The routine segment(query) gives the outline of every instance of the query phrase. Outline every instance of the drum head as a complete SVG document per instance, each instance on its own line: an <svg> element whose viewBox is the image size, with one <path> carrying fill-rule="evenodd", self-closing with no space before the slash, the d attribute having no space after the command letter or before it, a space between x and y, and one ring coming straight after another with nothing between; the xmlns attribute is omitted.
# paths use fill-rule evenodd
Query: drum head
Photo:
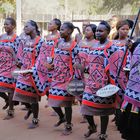
<svg viewBox="0 0 140 140"><path fill-rule="evenodd" d="M21 74L32 73L34 71L32 69L22 70L16 69L18 70L14 70L13 73L16 74Z"/></svg>
<svg viewBox="0 0 140 140"><path fill-rule="evenodd" d="M117 93L120 89L120 88L114 85L110 84L100 89L96 92L96 95L102 97L108 97L113 95Z"/></svg>
<svg viewBox="0 0 140 140"><path fill-rule="evenodd" d="M81 80L76 79L72 80L68 85L67 88L67 92L72 95L75 96L81 96L79 95L83 94L85 87L85 85L83 81Z"/></svg>

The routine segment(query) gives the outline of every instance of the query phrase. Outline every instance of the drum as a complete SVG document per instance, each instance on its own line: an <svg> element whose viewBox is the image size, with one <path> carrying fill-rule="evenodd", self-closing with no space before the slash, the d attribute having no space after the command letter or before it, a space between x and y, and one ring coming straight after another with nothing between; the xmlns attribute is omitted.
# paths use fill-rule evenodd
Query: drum
<svg viewBox="0 0 140 140"><path fill-rule="evenodd" d="M23 74L32 73L34 71L31 69L25 70L17 69L13 71L12 74L15 79L17 79L17 78L19 74Z"/></svg>
<svg viewBox="0 0 140 140"><path fill-rule="evenodd" d="M81 96L79 95L83 94L85 87L85 82L84 84L83 80L73 79L75 80L70 81L70 82L67 87L67 92L70 94L74 96Z"/></svg>
<svg viewBox="0 0 140 140"><path fill-rule="evenodd" d="M113 95L117 93L120 89L120 88L114 85L110 84L108 85L107 85L104 87L100 89L96 92L96 95L100 97L108 97Z"/></svg>

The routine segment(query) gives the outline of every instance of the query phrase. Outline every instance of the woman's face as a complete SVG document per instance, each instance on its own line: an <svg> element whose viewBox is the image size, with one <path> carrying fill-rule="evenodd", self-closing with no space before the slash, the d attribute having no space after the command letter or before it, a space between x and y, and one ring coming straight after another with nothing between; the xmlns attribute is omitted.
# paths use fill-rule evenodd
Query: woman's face
<svg viewBox="0 0 140 140"><path fill-rule="evenodd" d="M60 29L60 34L61 38L66 38L71 35L70 31L67 27L66 24L63 24Z"/></svg>
<svg viewBox="0 0 140 140"><path fill-rule="evenodd" d="M15 26L12 25L10 20L5 20L4 24L4 28L6 33L12 32L14 30Z"/></svg>
<svg viewBox="0 0 140 140"><path fill-rule="evenodd" d="M119 20L117 17L113 17L110 22L110 24L111 28L115 28L117 23Z"/></svg>
<svg viewBox="0 0 140 140"><path fill-rule="evenodd" d="M119 31L119 36L124 38L128 37L129 30L129 26L126 24L127 25L123 25L123 26L119 28L118 33Z"/></svg>
<svg viewBox="0 0 140 140"><path fill-rule="evenodd" d="M109 33L105 25L101 24L100 23L96 30L96 39L100 41L108 39L107 38Z"/></svg>
<svg viewBox="0 0 140 140"><path fill-rule="evenodd" d="M28 22L27 22L24 27L24 30L25 34L30 35L35 29L35 27L30 24L32 23Z"/></svg>
<svg viewBox="0 0 140 140"><path fill-rule="evenodd" d="M85 34L85 32L86 26L90 24L90 22L88 21L84 21L82 25L83 34Z"/></svg>
<svg viewBox="0 0 140 140"><path fill-rule="evenodd" d="M85 29L85 36L86 38L90 38L90 37L94 36L94 34L91 27L89 26L88 25Z"/></svg>
<svg viewBox="0 0 140 140"><path fill-rule="evenodd" d="M53 31L57 29L57 26L54 20L53 19L50 23L49 21L48 27L48 31Z"/></svg>

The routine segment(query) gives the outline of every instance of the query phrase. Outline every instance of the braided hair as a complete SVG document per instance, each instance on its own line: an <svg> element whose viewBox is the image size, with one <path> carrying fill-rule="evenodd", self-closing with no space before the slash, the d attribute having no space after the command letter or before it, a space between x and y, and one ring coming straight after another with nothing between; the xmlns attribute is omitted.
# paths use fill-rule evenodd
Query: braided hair
<svg viewBox="0 0 140 140"><path fill-rule="evenodd" d="M94 38L96 38L96 35L95 34L97 26L94 24L90 24L86 26L86 28L89 27L91 28L93 33L94 33Z"/></svg>
<svg viewBox="0 0 140 140"><path fill-rule="evenodd" d="M60 31L61 23L61 21L59 19L55 18L53 20L57 26L57 30Z"/></svg>
<svg viewBox="0 0 140 140"><path fill-rule="evenodd" d="M79 27L74 26L71 22L65 22L62 24L66 25L67 28L71 30L71 34L74 30L74 28L75 30L76 28L81 35L81 32L79 28Z"/></svg>
<svg viewBox="0 0 140 140"><path fill-rule="evenodd" d="M108 31L108 35L110 32L111 28L108 22L103 20L104 21L102 21L98 24L104 25L105 26L107 31Z"/></svg>
<svg viewBox="0 0 140 140"><path fill-rule="evenodd" d="M35 27L36 31L38 36L40 36L40 32L38 28L38 26L36 22L32 20L29 21L31 25Z"/></svg>

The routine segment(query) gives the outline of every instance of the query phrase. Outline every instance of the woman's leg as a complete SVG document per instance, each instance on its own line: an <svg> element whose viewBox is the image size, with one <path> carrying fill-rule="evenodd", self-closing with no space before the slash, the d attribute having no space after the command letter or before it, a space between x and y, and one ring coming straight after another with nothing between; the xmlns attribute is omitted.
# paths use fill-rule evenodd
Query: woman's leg
<svg viewBox="0 0 140 140"><path fill-rule="evenodd" d="M106 134L106 132L109 120L109 116L102 116L100 117L101 121L101 134Z"/></svg>
<svg viewBox="0 0 140 140"><path fill-rule="evenodd" d="M85 119L86 118L89 125L88 129L89 129L87 133L84 134L84 135L86 138L90 136L92 134L97 132L96 126L94 121L93 116L87 115L85 115Z"/></svg>
<svg viewBox="0 0 140 140"><path fill-rule="evenodd" d="M67 124L71 124L72 116L72 107L65 107L65 117Z"/></svg>
<svg viewBox="0 0 140 140"><path fill-rule="evenodd" d="M59 121L53 126L57 127L61 125L61 124L65 122L65 120L64 113L63 113L61 108L59 107L52 107L56 113L57 113L59 117Z"/></svg>
<svg viewBox="0 0 140 140"><path fill-rule="evenodd" d="M14 101L12 100L13 98L13 93L8 93L8 96L9 108L7 111L7 116L5 116L4 120L8 120L14 117Z"/></svg>
<svg viewBox="0 0 140 140"><path fill-rule="evenodd" d="M32 113L32 108L30 104L28 103L23 104L25 103L22 104L27 105L26 109L27 108L28 109L27 113L24 117L25 120L27 120L30 116Z"/></svg>
<svg viewBox="0 0 140 140"><path fill-rule="evenodd" d="M99 139L101 140L105 140L107 137L106 132L109 120L109 116L102 116L100 117L101 123L101 134L99 135Z"/></svg>
<svg viewBox="0 0 140 140"><path fill-rule="evenodd" d="M27 128L32 129L33 129L39 126L38 124L39 118L38 120L39 108L39 103L33 103L31 104L31 108L33 115L32 124L28 126L30 127Z"/></svg>
<svg viewBox="0 0 140 140"><path fill-rule="evenodd" d="M14 110L14 104L13 97L13 93L10 93L8 94L9 98L9 110Z"/></svg>
<svg viewBox="0 0 140 140"><path fill-rule="evenodd" d="M2 92L0 93L0 97L4 99L6 104L5 103L5 107L4 105L2 109L5 109L3 110L7 109L7 108L9 105L9 99L6 93Z"/></svg>
<svg viewBox="0 0 140 140"><path fill-rule="evenodd" d="M64 135L68 135L72 133L72 123L71 125L72 117L72 107L65 107L65 120L66 118L65 130L63 132Z"/></svg>

